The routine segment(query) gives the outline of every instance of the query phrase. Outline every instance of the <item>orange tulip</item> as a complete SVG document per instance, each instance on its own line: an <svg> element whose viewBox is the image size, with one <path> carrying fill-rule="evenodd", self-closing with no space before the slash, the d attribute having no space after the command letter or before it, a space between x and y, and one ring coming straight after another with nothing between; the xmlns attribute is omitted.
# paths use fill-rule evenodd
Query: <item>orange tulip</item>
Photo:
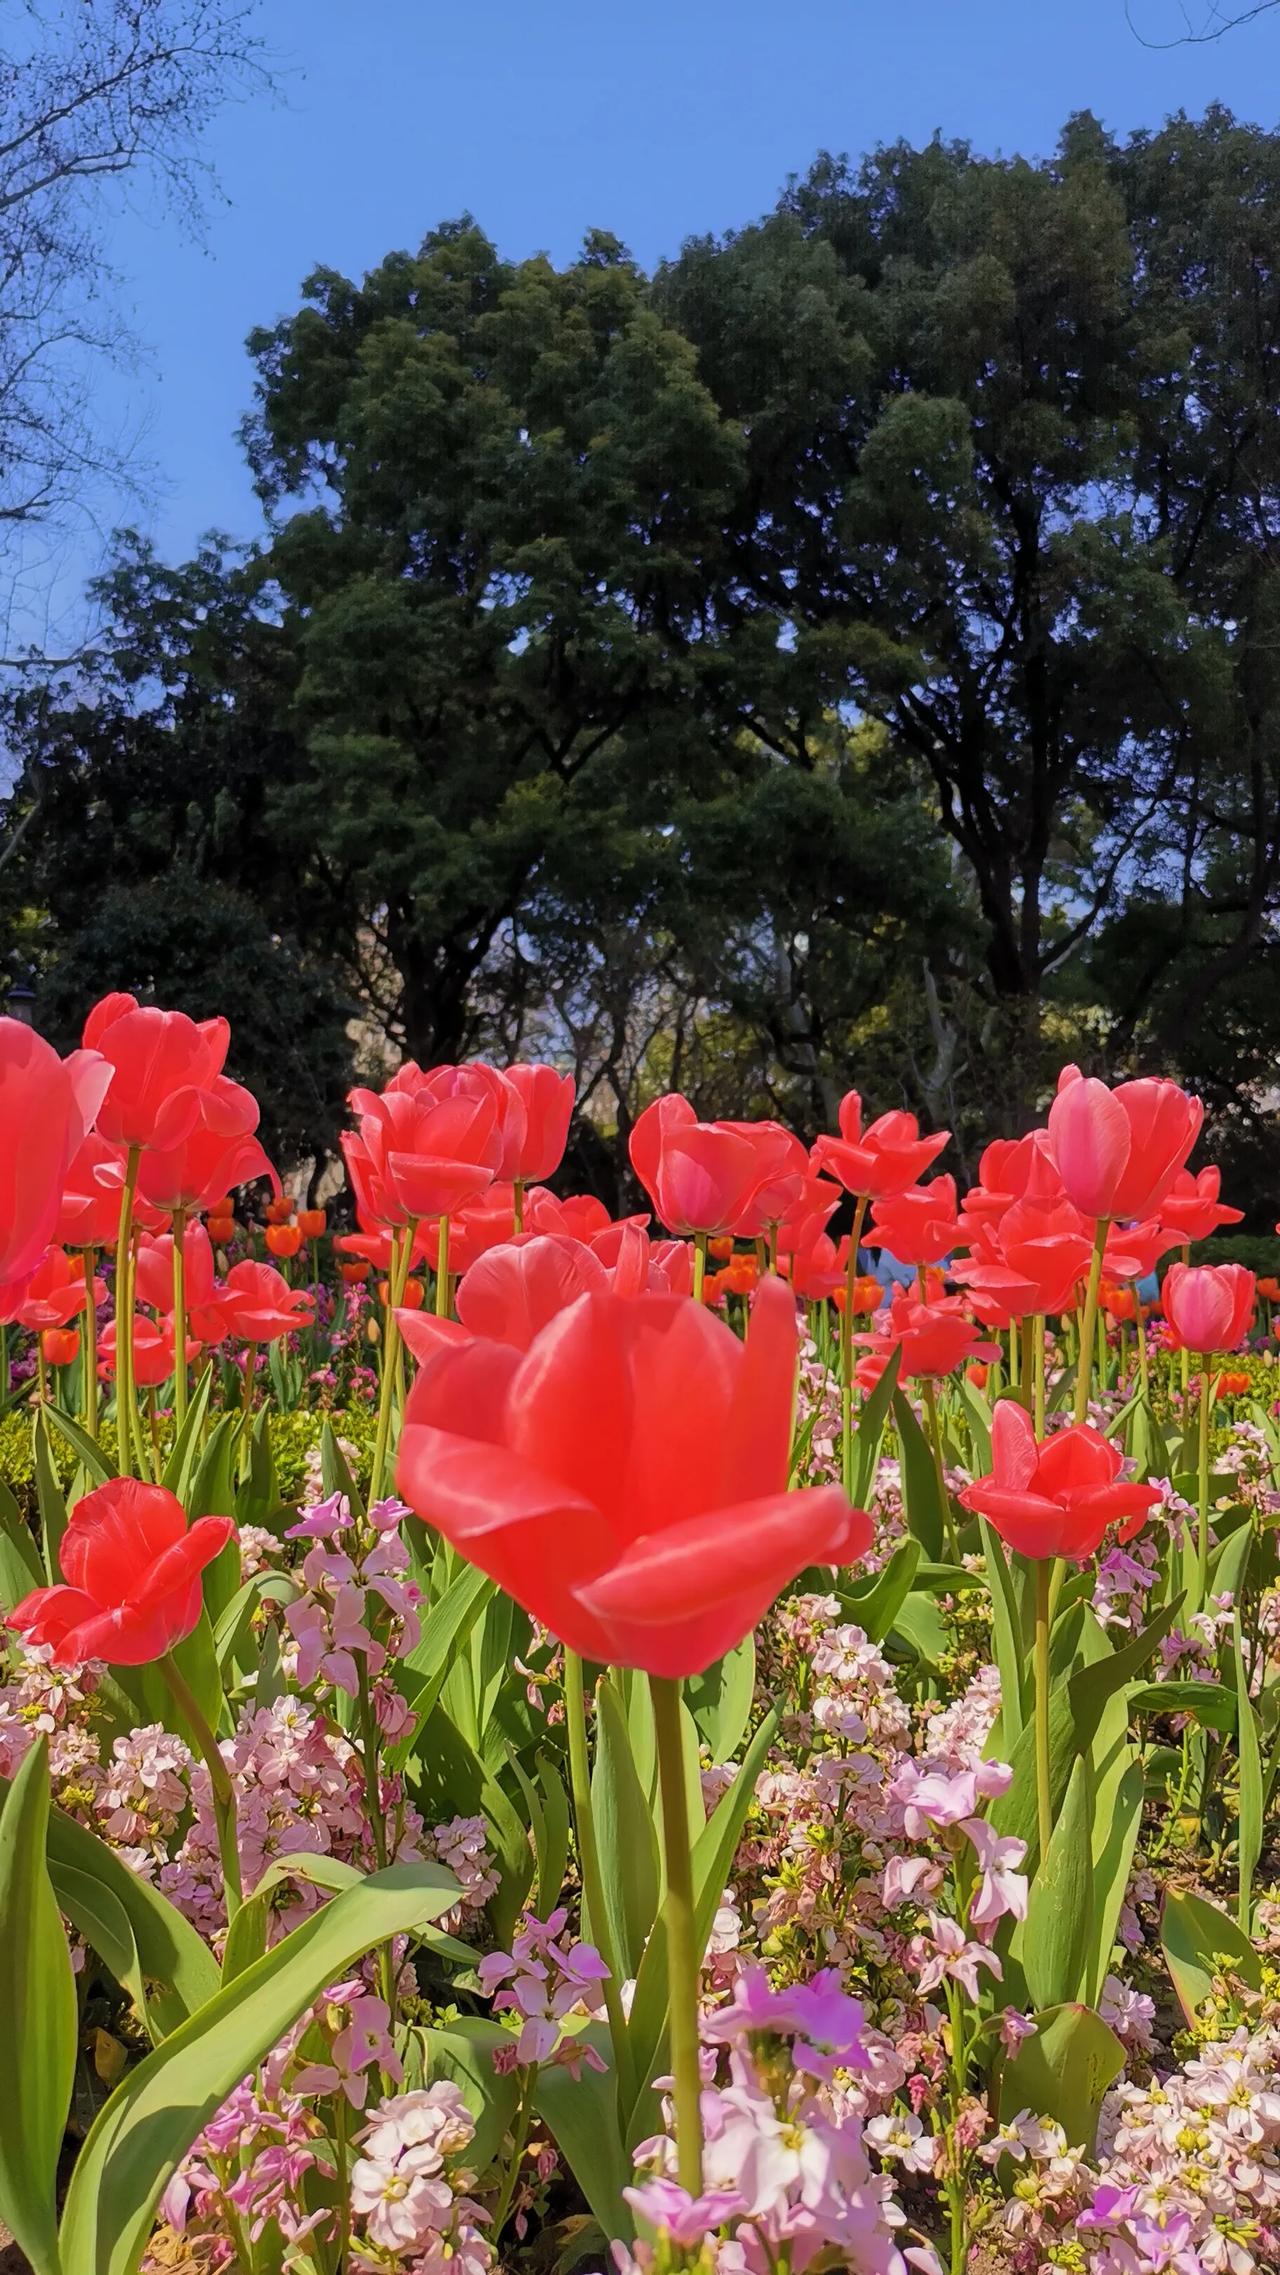
<svg viewBox="0 0 1280 2275"><path fill-rule="evenodd" d="M318 1208L307 1208L299 1211L296 1220L298 1231L308 1240L318 1240L325 1234L327 1219L325 1210Z"/></svg>
<svg viewBox="0 0 1280 2275"><path fill-rule="evenodd" d="M362 1259L344 1260L339 1267L341 1278L347 1285L354 1286L361 1284L367 1277L370 1267L368 1263Z"/></svg>
<svg viewBox="0 0 1280 2275"><path fill-rule="evenodd" d="M425 1296L424 1284L422 1280L411 1277L406 1281L401 1300L402 1307L409 1310L417 1310L422 1308ZM379 1302L385 1307L389 1304L391 1293L389 1283L385 1281L379 1281L377 1290Z"/></svg>
<svg viewBox="0 0 1280 2275"><path fill-rule="evenodd" d="M303 1235L296 1224L272 1222L266 1228L265 1241L269 1253L278 1258L285 1259L297 1256L303 1244Z"/></svg>
<svg viewBox="0 0 1280 2275"><path fill-rule="evenodd" d="M288 1225L293 1217L295 1205L293 1197L287 1193L267 1202L264 1212L266 1224L273 1226L281 1226Z"/></svg>
<svg viewBox="0 0 1280 2275"><path fill-rule="evenodd" d="M225 1246L235 1237L237 1226L234 1217L217 1215L208 1219L206 1228L210 1238L215 1244Z"/></svg>
<svg viewBox="0 0 1280 2275"><path fill-rule="evenodd" d="M707 1255L719 1263L727 1262L733 1256L735 1244L733 1235L727 1234L714 1236L707 1240Z"/></svg>
<svg viewBox="0 0 1280 2275"><path fill-rule="evenodd" d="M1247 1371L1224 1371L1217 1378L1217 1395L1226 1397L1247 1395L1252 1387L1251 1378Z"/></svg>
<svg viewBox="0 0 1280 2275"><path fill-rule="evenodd" d="M46 1362L55 1366L69 1364L76 1359L80 1348L80 1337L78 1331L70 1326L45 1329L41 1336L41 1351Z"/></svg>

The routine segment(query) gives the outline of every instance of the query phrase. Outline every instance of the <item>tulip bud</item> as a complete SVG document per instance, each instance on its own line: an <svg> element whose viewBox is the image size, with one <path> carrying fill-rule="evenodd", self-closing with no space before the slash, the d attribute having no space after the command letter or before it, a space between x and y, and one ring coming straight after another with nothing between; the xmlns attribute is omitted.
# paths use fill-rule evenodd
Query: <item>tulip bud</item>
<svg viewBox="0 0 1280 2275"><path fill-rule="evenodd" d="M296 1256L300 1252L303 1242L303 1236L296 1224L273 1222L266 1227L265 1242L269 1253L278 1258L285 1259Z"/></svg>
<svg viewBox="0 0 1280 2275"><path fill-rule="evenodd" d="M76 1329L64 1326L45 1329L41 1335L41 1348L43 1357L48 1364L56 1366L70 1364L76 1359L80 1348L80 1336Z"/></svg>
<svg viewBox="0 0 1280 2275"><path fill-rule="evenodd" d="M297 1229L306 1240L317 1240L323 1236L326 1229L327 1218L325 1210L318 1208L307 1208L299 1211L296 1220Z"/></svg>

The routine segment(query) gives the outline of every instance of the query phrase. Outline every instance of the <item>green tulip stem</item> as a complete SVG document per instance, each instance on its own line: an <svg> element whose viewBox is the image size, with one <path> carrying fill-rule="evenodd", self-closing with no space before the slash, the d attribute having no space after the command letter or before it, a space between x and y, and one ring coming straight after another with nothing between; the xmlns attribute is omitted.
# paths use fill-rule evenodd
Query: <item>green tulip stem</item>
<svg viewBox="0 0 1280 2275"><path fill-rule="evenodd" d="M951 1499L947 1488L935 1381L930 1375L922 1378L922 1389L928 1425L928 1434L933 1456L941 1519L945 1532L948 1551L955 1563L960 1563L960 1551L955 1526Z"/></svg>
<svg viewBox="0 0 1280 2275"><path fill-rule="evenodd" d="M228 1923L234 1918L243 1901L239 1854L236 1803L233 1784L215 1737L171 1650L160 1657L158 1665L207 1769L210 1780L223 1875Z"/></svg>
<svg viewBox="0 0 1280 2275"><path fill-rule="evenodd" d="M699 1978L701 1957L696 1934L679 1680L651 1675L649 1679L656 1733L667 1882L665 1917L668 1971L670 2060L673 2073L678 2177L681 2186L694 2198L702 2192L701 2082L699 2060Z"/></svg>
<svg viewBox="0 0 1280 2275"><path fill-rule="evenodd" d="M1081 1318L1073 1419L1076 1426L1086 1421L1090 1393L1095 1334L1099 1305L1099 1293L1109 1220L1100 1218L1097 1222L1083 1314Z"/></svg>
<svg viewBox="0 0 1280 2275"><path fill-rule="evenodd" d="M119 1474L123 1477L133 1474L135 1433L137 1425L133 1371L133 1207L142 1149L135 1145L128 1149L125 1179L122 1187L116 1245L115 1298L115 1367Z"/></svg>
<svg viewBox="0 0 1280 2275"><path fill-rule="evenodd" d="M1206 1604L1208 1583L1210 1395L1211 1379L1209 1354L1203 1354L1199 1390L1198 1479L1197 1574L1196 1609L1203 1610Z"/></svg>
<svg viewBox="0 0 1280 2275"><path fill-rule="evenodd" d="M567 1733L571 1792L581 1885L592 1938L609 1972L603 1987L616 2079L629 2113L635 2089L634 2069L621 1996L621 1982L611 1925L605 1901L592 1801L585 1709L584 1673L581 1658L566 1647L564 1651L563 1691Z"/></svg>
<svg viewBox="0 0 1280 2275"><path fill-rule="evenodd" d="M392 1235L392 1253L388 1276L388 1298L385 1314L378 1416L369 1490L369 1506L374 1505L382 1497L389 1442L393 1399L400 1343L396 1312L402 1301L410 1270L417 1220L409 1219L397 1240ZM442 1256L444 1252L444 1223L442 1219Z"/></svg>
<svg viewBox="0 0 1280 2275"><path fill-rule="evenodd" d="M845 1278L845 1301L841 1324L842 1384L842 1483L847 1496L852 1494L854 1462L853 1398L854 1378L854 1292L858 1269L858 1258L862 1232L869 1196L859 1194L856 1198L854 1220L850 1235Z"/></svg>
<svg viewBox="0 0 1280 2275"><path fill-rule="evenodd" d="M1039 1868L1043 1868L1048 1851L1052 1828L1049 1713L1050 1677L1051 1565L1047 1558L1039 1558L1035 1567L1035 1749L1039 1850Z"/></svg>
<svg viewBox="0 0 1280 2275"><path fill-rule="evenodd" d="M96 1441L98 1436L97 1317L94 1289L95 1250L87 1246L82 1252L85 1278L85 1300L83 1314L83 1343L82 1366L84 1420L87 1433Z"/></svg>
<svg viewBox="0 0 1280 2275"><path fill-rule="evenodd" d="M692 1280L692 1299L698 1303L702 1303L706 1267L708 1234L704 1231L696 1231L694 1235L694 1250Z"/></svg>
<svg viewBox="0 0 1280 2275"><path fill-rule="evenodd" d="M513 1232L518 1235L523 1232L524 1224L525 1181L517 1177L513 1182Z"/></svg>
<svg viewBox="0 0 1280 2275"><path fill-rule="evenodd" d="M449 1315L449 1270L450 1224L448 1216L444 1215L439 1219L435 1297L435 1315L441 1319Z"/></svg>
<svg viewBox="0 0 1280 2275"><path fill-rule="evenodd" d="M188 1385L186 1349L185 1244L186 1211L178 1207L172 1213L172 1281L174 1348L174 1432L181 1431L187 1413Z"/></svg>

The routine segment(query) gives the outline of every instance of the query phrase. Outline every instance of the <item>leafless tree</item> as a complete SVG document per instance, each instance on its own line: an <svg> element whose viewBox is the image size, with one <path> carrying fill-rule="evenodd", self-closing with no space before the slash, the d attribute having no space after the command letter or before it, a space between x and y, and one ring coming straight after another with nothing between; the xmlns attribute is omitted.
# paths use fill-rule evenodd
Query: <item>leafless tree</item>
<svg viewBox="0 0 1280 2275"><path fill-rule="evenodd" d="M202 133L221 104L269 83L263 47L252 31L257 0L24 0L10 4L0 36L0 579L10 621L35 622L40 587L72 529L81 534L102 507L109 511L130 473L133 437L110 429L95 404L105 364L134 354L107 248L110 221L123 199L160 199L187 228L196 224L214 184L202 151ZM0 650L10 645L0 620Z"/></svg>
<svg viewBox="0 0 1280 2275"><path fill-rule="evenodd" d="M1221 0L1199 0L1199 5L1193 7L1188 0L1178 0L1178 11L1183 29L1169 37L1155 38L1141 26L1136 11L1137 0L1126 0L1126 13L1130 26L1143 44L1155 48L1210 44L1270 13L1280 6L1280 0L1253 0L1253 4L1241 7L1221 4Z"/></svg>

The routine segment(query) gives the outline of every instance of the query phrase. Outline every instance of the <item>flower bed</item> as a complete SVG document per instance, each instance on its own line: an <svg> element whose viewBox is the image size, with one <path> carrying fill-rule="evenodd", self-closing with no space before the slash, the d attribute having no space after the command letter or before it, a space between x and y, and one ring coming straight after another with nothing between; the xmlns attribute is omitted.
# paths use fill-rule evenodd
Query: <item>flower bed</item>
<svg viewBox="0 0 1280 2275"><path fill-rule="evenodd" d="M702 1124L681 1098L661 1099L634 1131L632 1157L662 1230L550 1192L573 1097L549 1069L405 1069L383 1093L356 1092L346 1151L360 1229L343 1236L281 1194L256 1230L227 1192L263 1175L251 1100L222 1074L226 1031L110 998L71 1061L0 1021L0 1307L7 1313L0 1544L9 1654L0 1689L0 2007L15 2076L0 2104L0 2215L40 2275L127 2275L134 2269L553 2270L1034 2274L1248 2275L1280 2266L1280 1924L1272 1830L1280 1738L1280 1572L1270 1296L1239 1263L1188 1267L1184 1252L1232 1220L1212 1171L1190 1172L1200 1109L1170 1082L1104 1086L1067 1072L1042 1133L990 1147L964 1203L909 1115L864 1125L856 1098L810 1153L776 1124ZM908 1267L890 1301L865 1269L867 1245Z"/></svg>

